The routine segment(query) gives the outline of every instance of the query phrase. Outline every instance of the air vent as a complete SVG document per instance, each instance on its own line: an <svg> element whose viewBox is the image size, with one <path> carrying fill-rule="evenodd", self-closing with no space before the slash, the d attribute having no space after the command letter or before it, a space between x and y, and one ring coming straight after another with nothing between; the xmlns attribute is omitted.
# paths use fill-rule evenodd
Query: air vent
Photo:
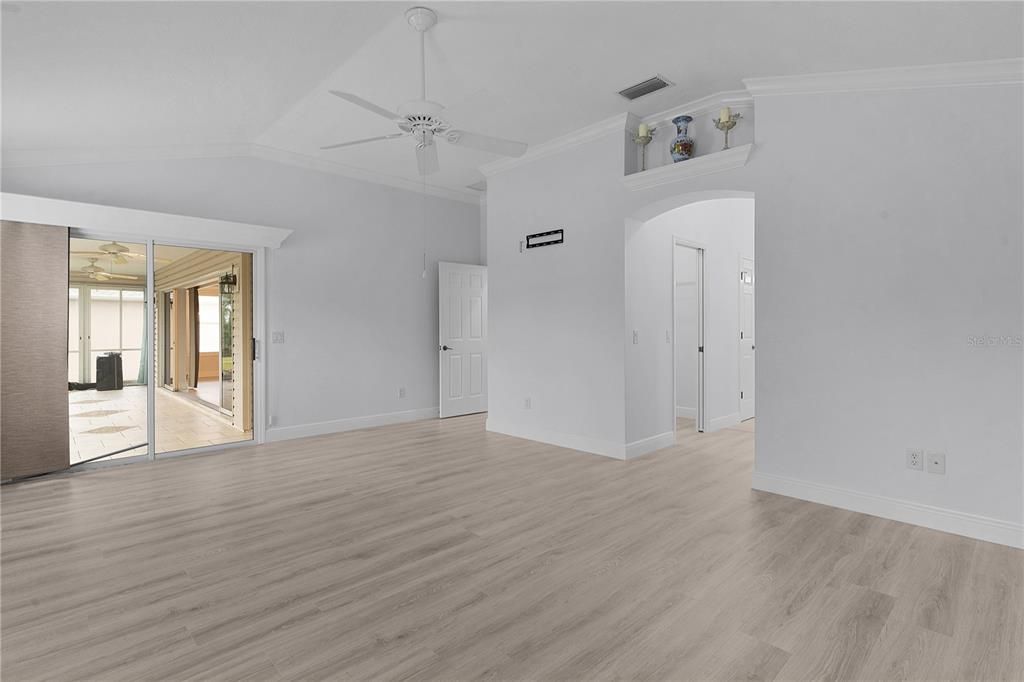
<svg viewBox="0 0 1024 682"><path fill-rule="evenodd" d="M657 75L649 79L619 91L620 95L629 100L633 100L660 90L673 85L670 81L659 75Z"/></svg>

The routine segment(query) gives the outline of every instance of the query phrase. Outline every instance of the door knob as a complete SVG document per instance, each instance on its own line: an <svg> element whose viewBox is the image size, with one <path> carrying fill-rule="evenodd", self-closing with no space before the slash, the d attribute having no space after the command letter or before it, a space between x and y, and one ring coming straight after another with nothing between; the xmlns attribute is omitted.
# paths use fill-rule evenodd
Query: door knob
<svg viewBox="0 0 1024 682"><path fill-rule="evenodd" d="M446 345L441 346L441 350L446 351L450 350L454 350L455 349Z"/></svg>

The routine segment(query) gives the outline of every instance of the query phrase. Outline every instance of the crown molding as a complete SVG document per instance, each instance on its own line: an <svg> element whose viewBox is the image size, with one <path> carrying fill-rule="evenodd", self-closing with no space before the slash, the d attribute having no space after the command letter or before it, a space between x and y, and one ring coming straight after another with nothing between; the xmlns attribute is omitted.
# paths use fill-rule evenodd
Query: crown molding
<svg viewBox="0 0 1024 682"><path fill-rule="evenodd" d="M226 144L192 144L113 148L74 148L37 150L23 149L3 150L2 161L2 168L57 166L160 160L209 158L224 158L248 156L250 144L245 143Z"/></svg>
<svg viewBox="0 0 1024 682"><path fill-rule="evenodd" d="M629 113L621 113L593 124L577 129L570 133L536 145L531 145L525 154L520 157L497 160L481 166L480 170L486 178L561 152L565 150L594 140L616 131L625 132L628 120L633 115Z"/></svg>
<svg viewBox="0 0 1024 682"><path fill-rule="evenodd" d="M256 158L341 176L351 179L389 186L404 190L475 205L479 204L480 194L472 189L458 190L422 183L417 181L363 169L312 156L258 144L250 144L249 156Z"/></svg>
<svg viewBox="0 0 1024 682"><path fill-rule="evenodd" d="M747 78L742 80L752 97L827 93L900 90L972 86L1019 84L1024 82L1024 58L985 61L824 73L789 76Z"/></svg>
<svg viewBox="0 0 1024 682"><path fill-rule="evenodd" d="M701 156L698 156L682 162L671 164L624 176L623 183L629 191L637 191L674 183L700 176L742 167L747 163L753 144L748 144Z"/></svg>
<svg viewBox="0 0 1024 682"><path fill-rule="evenodd" d="M644 117L640 121L652 126L668 122L673 118L680 115L689 115L695 117L707 114L716 113L723 106L728 106L734 108L749 108L753 106L753 96L745 90L735 90L718 92Z"/></svg>
<svg viewBox="0 0 1024 682"><path fill-rule="evenodd" d="M50 167L59 166L165 160L225 158L255 158L313 170L359 180L475 205L479 204L479 193L468 189L458 190L441 187L349 166L307 155L258 144L235 144L176 145L98 149L8 150L3 150L2 168Z"/></svg>

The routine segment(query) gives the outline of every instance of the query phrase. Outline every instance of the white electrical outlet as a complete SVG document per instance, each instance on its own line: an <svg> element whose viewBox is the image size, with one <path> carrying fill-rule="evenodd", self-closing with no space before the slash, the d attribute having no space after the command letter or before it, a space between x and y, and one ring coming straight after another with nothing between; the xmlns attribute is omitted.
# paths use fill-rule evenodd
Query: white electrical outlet
<svg viewBox="0 0 1024 682"><path fill-rule="evenodd" d="M946 457L945 453L931 452L927 456L927 470L929 473L940 474L946 474Z"/></svg>
<svg viewBox="0 0 1024 682"><path fill-rule="evenodd" d="M524 399L524 409L531 409L532 407L532 403L531 398L528 397Z"/></svg>
<svg viewBox="0 0 1024 682"><path fill-rule="evenodd" d="M285 342L285 333L282 331L272 331L272 343L277 344Z"/></svg>
<svg viewBox="0 0 1024 682"><path fill-rule="evenodd" d="M403 385L403 387L399 387L398 392L398 396L401 400L402 399L406 397L406 389Z"/></svg>
<svg viewBox="0 0 1024 682"><path fill-rule="evenodd" d="M924 451L919 449L907 449L906 454L906 464L907 468L917 470L924 470Z"/></svg>

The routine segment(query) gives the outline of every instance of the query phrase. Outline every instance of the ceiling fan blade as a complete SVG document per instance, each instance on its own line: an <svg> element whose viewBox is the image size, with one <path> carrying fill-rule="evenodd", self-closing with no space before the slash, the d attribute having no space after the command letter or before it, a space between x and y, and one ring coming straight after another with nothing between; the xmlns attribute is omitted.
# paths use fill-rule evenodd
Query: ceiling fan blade
<svg viewBox="0 0 1024 682"><path fill-rule="evenodd" d="M122 257L129 258L146 259L146 254L142 253L135 253L127 252L119 254L121 258ZM171 262L171 259L162 257L154 257L154 262L159 263L167 263Z"/></svg>
<svg viewBox="0 0 1024 682"><path fill-rule="evenodd" d="M433 143L425 145L417 145L416 152L419 174L423 176L429 175L435 173L439 170L439 166L437 150L437 145Z"/></svg>
<svg viewBox="0 0 1024 682"><path fill-rule="evenodd" d="M136 280L138 278L135 276L125 275L110 273L98 273L98 275L108 279Z"/></svg>
<svg viewBox="0 0 1024 682"><path fill-rule="evenodd" d="M399 120L404 120L399 115L361 98L353 94L334 90L329 90L330 94L334 95L351 103L361 107L367 110L394 121Z"/></svg>
<svg viewBox="0 0 1024 682"><path fill-rule="evenodd" d="M503 139L460 130L448 132L447 138L451 143L506 156L518 157L523 155L529 146L525 143Z"/></svg>
<svg viewBox="0 0 1024 682"><path fill-rule="evenodd" d="M385 135L348 142L346 142L320 147L321 150L327 150L361 144L374 141L392 139L403 137L406 133L395 133L393 134Z"/></svg>

